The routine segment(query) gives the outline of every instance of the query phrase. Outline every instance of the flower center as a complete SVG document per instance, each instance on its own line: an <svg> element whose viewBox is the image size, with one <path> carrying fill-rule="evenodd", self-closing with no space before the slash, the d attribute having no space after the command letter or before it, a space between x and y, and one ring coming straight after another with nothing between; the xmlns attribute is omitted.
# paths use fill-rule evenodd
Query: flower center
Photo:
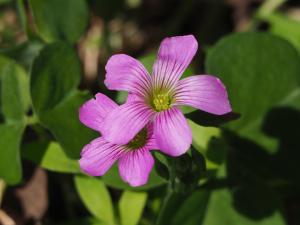
<svg viewBox="0 0 300 225"><path fill-rule="evenodd" d="M145 127L144 129L143 129L137 134L136 135L126 146L131 150L135 150L144 146L145 146L145 145L147 141L147 131Z"/></svg>
<svg viewBox="0 0 300 225"><path fill-rule="evenodd" d="M169 95L165 94L158 94L154 96L153 101L153 106L155 110L159 112L162 111L169 109L171 104L171 97L170 99Z"/></svg>

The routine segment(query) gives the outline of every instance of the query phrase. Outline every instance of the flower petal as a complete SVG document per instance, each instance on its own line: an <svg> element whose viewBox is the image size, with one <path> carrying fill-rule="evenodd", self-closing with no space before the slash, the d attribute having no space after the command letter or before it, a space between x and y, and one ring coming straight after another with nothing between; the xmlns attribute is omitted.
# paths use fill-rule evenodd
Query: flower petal
<svg viewBox="0 0 300 225"><path fill-rule="evenodd" d="M122 105L116 109L111 112L105 119L103 123L103 127L102 132L104 138L114 144L124 145L134 138L137 133L146 125L154 114L154 111L142 102L130 102Z"/></svg>
<svg viewBox="0 0 300 225"><path fill-rule="evenodd" d="M94 100L93 98L82 105L79 111L79 118L81 122L85 125L90 128L98 131L101 132L102 123L104 118L106 117L107 113L111 112L114 109L118 107L118 105L109 98L101 93L97 93Z"/></svg>
<svg viewBox="0 0 300 225"><path fill-rule="evenodd" d="M144 101L144 98L141 98L141 96L131 93L128 93L127 99L126 102L127 103L138 101Z"/></svg>
<svg viewBox="0 0 300 225"><path fill-rule="evenodd" d="M128 152L119 159L119 171L120 175L124 181L128 183L132 186L134 187L143 185L147 183L149 175L152 169L154 164L154 160L152 156L147 148L140 148L142 149L133 150Z"/></svg>
<svg viewBox="0 0 300 225"><path fill-rule="evenodd" d="M165 87L169 88L174 86L190 63L196 52L198 47L198 43L193 35L188 35L186 36L179 36L175 37L165 38L162 42L159 49L158 56L153 68L153 72L154 86L157 87Z"/></svg>
<svg viewBox="0 0 300 225"><path fill-rule="evenodd" d="M124 153L124 149L120 146L109 143L104 139L102 137L95 139L90 143L85 146L84 147L81 153L81 159L79 160L80 168L86 173L92 176L100 176L104 175L107 171L113 164L113 163L121 157Z"/></svg>
<svg viewBox="0 0 300 225"><path fill-rule="evenodd" d="M154 121L154 134L157 141L158 146L161 151L171 156L178 156L184 154L189 148L192 142L192 133L190 128L184 116L178 108L174 107L168 110L160 112L157 116Z"/></svg>
<svg viewBox="0 0 300 225"><path fill-rule="evenodd" d="M225 87L221 81L216 77L209 75L198 75L196 76L192 76L179 81L178 85L177 85L174 98L177 105L188 105L199 109L213 114L220 115L228 113L232 110L229 102L227 92Z"/></svg>
<svg viewBox="0 0 300 225"><path fill-rule="evenodd" d="M147 142L145 147L146 147L150 150L158 150L159 148L157 144L157 141L154 134L154 127L153 122L151 122L146 125L147 133Z"/></svg>
<svg viewBox="0 0 300 225"><path fill-rule="evenodd" d="M120 90L129 91L136 94L143 96L145 95L146 90L148 90L150 86L150 75L142 64L137 60L127 55L123 54L114 55L109 59L105 68L106 70L106 78L104 82L108 89L113 90Z"/></svg>

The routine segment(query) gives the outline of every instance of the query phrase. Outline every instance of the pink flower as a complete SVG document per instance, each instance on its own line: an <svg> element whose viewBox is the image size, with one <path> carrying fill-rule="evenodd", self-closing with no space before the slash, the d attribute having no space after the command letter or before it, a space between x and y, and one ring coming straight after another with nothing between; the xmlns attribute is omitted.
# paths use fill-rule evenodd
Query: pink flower
<svg viewBox="0 0 300 225"><path fill-rule="evenodd" d="M155 161L149 151L152 149L157 149L156 142L153 135L153 125L148 124L143 128L127 143L123 145L114 144L106 140L102 137L97 138L83 148L79 162L81 169L86 173L92 176L103 176L117 160L119 164L119 171L120 175L124 181L129 183L132 186L137 186L144 185L147 181ZM119 107L117 104L103 94L97 93L96 98L88 101L80 108L79 115L80 121L85 125L101 133L103 132L103 121L108 114Z"/></svg>
<svg viewBox="0 0 300 225"><path fill-rule="evenodd" d="M158 148L165 153L172 156L178 156L185 153L188 149L192 141L192 137L191 130L183 114L179 108L182 105L188 105L213 114L220 115L231 112L231 108L225 87L219 79L210 75L196 75L180 80L181 76L190 63L197 50L198 44L195 38L191 34L186 36L182 36L167 38L163 40L159 49L158 56L153 68L153 72L151 76L149 74L141 63L135 59L125 54L118 54L111 57L106 66L106 76L105 83L108 88L112 90L124 90L130 93L131 100L111 112L105 119L102 126L102 133L105 139L116 144L123 145L129 142L149 121L153 122L153 130L157 143Z"/></svg>

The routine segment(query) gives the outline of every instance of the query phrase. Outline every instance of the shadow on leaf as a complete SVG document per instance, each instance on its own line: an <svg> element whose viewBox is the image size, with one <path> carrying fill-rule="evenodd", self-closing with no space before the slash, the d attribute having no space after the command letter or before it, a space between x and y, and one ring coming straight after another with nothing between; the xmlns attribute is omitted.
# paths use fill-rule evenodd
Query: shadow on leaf
<svg viewBox="0 0 300 225"><path fill-rule="evenodd" d="M210 114L206 112L198 110L197 110L190 113L186 114L186 117L190 119L196 123L203 126L219 126L230 121L236 120L240 118L240 114L239 113L231 112L221 116Z"/></svg>
<svg viewBox="0 0 300 225"><path fill-rule="evenodd" d="M300 209L299 205L290 212L289 208L286 204L287 200L299 198L300 176L300 166L299 162L300 158L300 134L299 130L300 124L300 112L296 109L285 107L279 107L273 109L268 112L263 123L262 128L263 132L268 136L278 139L279 145L275 154L271 154L266 150L252 141L242 138L231 132L225 130L224 134L230 145L230 149L227 156L227 172L233 198L233 204L237 211L246 216L256 220L260 220L272 214L277 210L282 211L284 215L288 214L292 221L287 221L291 224L295 224L299 221Z"/></svg>

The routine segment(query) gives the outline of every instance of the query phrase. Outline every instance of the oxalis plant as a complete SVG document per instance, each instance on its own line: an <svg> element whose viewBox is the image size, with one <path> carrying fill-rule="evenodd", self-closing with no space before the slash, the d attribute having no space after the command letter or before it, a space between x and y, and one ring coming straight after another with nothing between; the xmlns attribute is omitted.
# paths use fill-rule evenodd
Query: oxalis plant
<svg viewBox="0 0 300 225"><path fill-rule="evenodd" d="M2 48L0 54L0 223L17 224L14 214L20 210L33 217L27 209L31 201L18 203L22 190L32 184L37 171L42 171L48 182L45 193L48 204L39 218L33 218L34 224L83 225L267 225L299 224L300 156L299 150L300 104L300 89L299 22L292 20L277 9L284 1L265 1L252 18L246 32L228 34L209 46L201 45L202 36L196 33L179 32L175 35L166 35L153 45L154 51L146 51L136 59L130 56L130 51L112 52L110 25L104 18L102 36L93 36L91 45L104 50L105 64L99 64L98 83L85 83L83 78L86 73L82 58L82 45L88 49L84 40L91 19L90 10L101 3L88 3L83 0L27 0L14 2L26 40L12 48ZM43 187L38 182L37 189L31 192L35 203L39 201L38 191ZM262 21L270 26L262 32L258 28Z"/></svg>

